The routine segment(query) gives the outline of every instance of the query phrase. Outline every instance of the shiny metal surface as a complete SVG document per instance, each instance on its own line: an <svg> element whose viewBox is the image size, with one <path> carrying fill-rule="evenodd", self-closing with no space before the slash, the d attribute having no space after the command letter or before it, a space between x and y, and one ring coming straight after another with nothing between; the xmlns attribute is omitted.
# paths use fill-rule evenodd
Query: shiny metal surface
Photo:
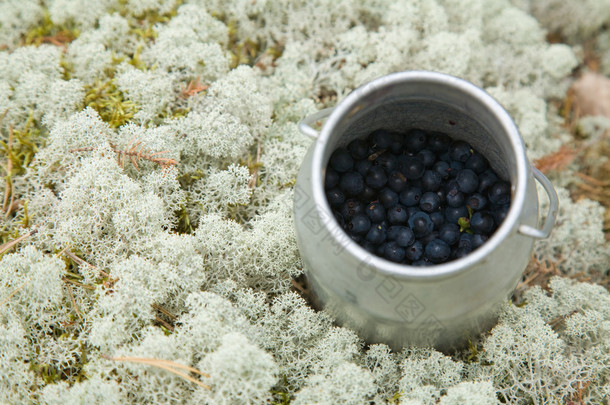
<svg viewBox="0 0 610 405"><path fill-rule="evenodd" d="M330 311L340 323L351 327L370 343L383 342L396 349L408 345L433 346L445 348L464 344L468 338L488 328L494 323L496 310L508 300L529 260L534 239L553 226L554 216L549 214L542 231L538 230L538 199L531 167L526 157L523 142L510 116L497 102L481 89L463 80L439 73L414 71L397 73L382 77L355 90L333 109L303 161L296 183L294 207L298 244L305 264L307 276L318 305ZM512 203L506 219L487 243L466 257L444 264L423 268L397 264L370 254L350 239L336 222L324 195L323 183L326 165L333 150L378 128L405 131L412 128L444 132L457 139L464 139L486 156L494 169L512 184ZM306 118L299 126L308 136L316 137L317 133L310 125L331 111L319 111L317 116ZM541 180L552 200L554 190Z"/></svg>

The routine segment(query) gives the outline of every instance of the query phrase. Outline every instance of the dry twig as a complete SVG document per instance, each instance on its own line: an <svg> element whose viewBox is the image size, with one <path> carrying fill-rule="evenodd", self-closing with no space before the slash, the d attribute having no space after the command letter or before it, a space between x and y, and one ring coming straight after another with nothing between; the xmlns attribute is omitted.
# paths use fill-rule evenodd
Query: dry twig
<svg viewBox="0 0 610 405"><path fill-rule="evenodd" d="M68 290L71 300L73 306L77 315L81 322L83 322L83 319L81 315L77 305L71 288L69 284L67 283L65 278L61 278L66 282L66 287Z"/></svg>
<svg viewBox="0 0 610 405"><path fill-rule="evenodd" d="M186 98L191 97L200 92L208 89L210 87L207 85L203 85L200 80L200 76L198 76L193 80L189 81L186 87L182 87L180 94L180 98Z"/></svg>
<svg viewBox="0 0 610 405"><path fill-rule="evenodd" d="M181 369L203 376L209 379L210 375L192 367L183 365L179 363L167 360L150 358L130 357L114 357L103 355L101 356L109 360L130 362L150 365L170 372L186 380L196 384L206 389L210 389L210 386L205 384L198 380L176 369Z"/></svg>
<svg viewBox="0 0 610 405"><path fill-rule="evenodd" d="M0 246L0 256L22 241L33 235L37 232L37 228L34 226L32 229L25 234L19 237Z"/></svg>
<svg viewBox="0 0 610 405"><path fill-rule="evenodd" d="M137 171L139 171L138 163L143 159L154 163L164 168L177 164L176 160L169 158L160 157L160 155L170 152L169 151L151 152L142 141L136 141L134 137L126 146L123 150L112 148L112 151L117 154L118 163L123 169L125 166L125 161L127 156ZM75 152L92 151L96 149L93 147L86 147L70 150L70 152Z"/></svg>
<svg viewBox="0 0 610 405"><path fill-rule="evenodd" d="M29 279L24 282L7 296L1 303L0 301L0 307L6 303L9 300L19 291L25 287L31 280Z"/></svg>

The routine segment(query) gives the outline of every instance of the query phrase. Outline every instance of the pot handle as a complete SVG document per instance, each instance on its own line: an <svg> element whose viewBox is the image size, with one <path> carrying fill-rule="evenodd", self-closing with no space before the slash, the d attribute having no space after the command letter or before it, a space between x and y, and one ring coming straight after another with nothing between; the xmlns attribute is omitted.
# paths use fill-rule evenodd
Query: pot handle
<svg viewBox="0 0 610 405"><path fill-rule="evenodd" d="M554 225L558 211L558 206L559 204L556 192L552 184L545 175L536 168L532 166L532 168L534 179L540 183L546 192L549 198L549 210L542 229L538 229L527 225L520 225L518 229L521 234L539 239L543 239L548 237Z"/></svg>
<svg viewBox="0 0 610 405"><path fill-rule="evenodd" d="M298 124L298 128L300 132L309 137L315 140L319 137L319 132L311 127L311 125L318 121L322 120L329 116L333 112L334 107L322 109L302 119Z"/></svg>

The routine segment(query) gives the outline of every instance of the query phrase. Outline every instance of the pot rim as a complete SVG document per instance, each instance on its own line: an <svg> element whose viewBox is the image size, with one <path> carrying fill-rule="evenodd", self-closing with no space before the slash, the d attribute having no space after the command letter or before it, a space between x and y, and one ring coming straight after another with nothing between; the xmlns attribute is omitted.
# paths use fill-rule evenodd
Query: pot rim
<svg viewBox="0 0 610 405"><path fill-rule="evenodd" d="M321 130L313 151L311 175L313 200L321 218L332 218L332 221L324 221L324 226L338 244L361 263L366 263L372 270L385 275L416 280L420 279L443 278L453 276L467 271L490 255L503 241L518 229L519 221L526 197L528 179L531 175L530 166L526 156L524 143L514 122L506 110L490 95L482 89L463 79L442 73L427 71L404 71L390 74L371 81L354 90L336 106ZM337 225L325 195L323 185L323 156L332 131L341 119L360 104L363 98L388 86L393 86L399 83L422 81L450 87L461 92L468 97L475 99L488 108L486 112L495 117L509 139L517 170L516 182L511 182L512 196L511 204L506 218L487 242L469 254L457 260L437 265L423 267L394 263L367 251L348 237L337 239L331 227Z"/></svg>

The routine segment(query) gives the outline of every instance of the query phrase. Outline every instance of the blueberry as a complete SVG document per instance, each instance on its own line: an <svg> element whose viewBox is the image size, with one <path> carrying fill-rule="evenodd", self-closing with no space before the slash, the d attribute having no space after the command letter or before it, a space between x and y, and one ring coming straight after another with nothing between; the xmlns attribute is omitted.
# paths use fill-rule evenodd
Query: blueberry
<svg viewBox="0 0 610 405"><path fill-rule="evenodd" d="M418 239L422 244L424 247L433 240L438 238L439 234L438 231L432 231L432 232L424 236L422 236Z"/></svg>
<svg viewBox="0 0 610 405"><path fill-rule="evenodd" d="M408 227L404 226L400 226L391 226L387 232L387 236L388 240L395 241L398 246L405 247L409 246L415 242L415 237L413 231Z"/></svg>
<svg viewBox="0 0 610 405"><path fill-rule="evenodd" d="M376 250L378 246L378 245L365 239L362 243L362 245L361 246L370 253L372 254L376 254Z"/></svg>
<svg viewBox="0 0 610 405"><path fill-rule="evenodd" d="M374 189L380 189L386 185L387 181L387 176L384 169L380 166L372 166L369 170L366 176L366 181L365 179L367 185Z"/></svg>
<svg viewBox="0 0 610 405"><path fill-rule="evenodd" d="M477 190L478 186L478 177L475 172L469 169L464 169L459 171L456 177L456 181L460 190L465 193L471 193Z"/></svg>
<svg viewBox="0 0 610 405"><path fill-rule="evenodd" d="M477 233L488 234L492 232L494 228L494 220L492 216L488 213L484 211L479 211L474 213L470 219L470 227L473 231Z"/></svg>
<svg viewBox="0 0 610 405"><path fill-rule="evenodd" d="M369 137L369 141L371 145L374 150L381 150L388 149L392 144L392 133L386 130L382 129L378 129L371 133Z"/></svg>
<svg viewBox="0 0 610 405"><path fill-rule="evenodd" d="M381 225L377 224L378 225L372 225L368 231L366 235L366 240L377 245L382 243L386 240L387 236L387 232L385 227Z"/></svg>
<svg viewBox="0 0 610 405"><path fill-rule="evenodd" d="M483 171L479 176L479 184L478 193L482 193L488 190L488 188L498 181L498 178L496 174L490 169Z"/></svg>
<svg viewBox="0 0 610 405"><path fill-rule="evenodd" d="M360 160L364 159L368 157L368 144L365 140L359 139L355 139L348 144L348 150L354 160Z"/></svg>
<svg viewBox="0 0 610 405"><path fill-rule="evenodd" d="M446 207L445 212L445 216L448 223L450 223L457 224L459 219L459 218L464 217L468 218L469 217L469 213L465 205L461 205L463 206L453 207Z"/></svg>
<svg viewBox="0 0 610 405"><path fill-rule="evenodd" d="M422 243L418 241L415 241L412 245L408 246L405 250L405 255L407 259L413 262L417 261L418 260L423 256L424 250Z"/></svg>
<svg viewBox="0 0 610 405"><path fill-rule="evenodd" d="M464 168L469 169L473 171L477 174L480 174L488 168L488 162L486 158L478 152L474 152L468 159L464 164Z"/></svg>
<svg viewBox="0 0 610 405"><path fill-rule="evenodd" d="M384 244L384 257L389 260L398 263L402 262L405 257L405 249L399 246L398 246L396 242L391 241Z"/></svg>
<svg viewBox="0 0 610 405"><path fill-rule="evenodd" d="M406 135L404 140L404 144L408 151L417 152L425 148L427 141L427 136L425 132L421 130L417 129L411 129Z"/></svg>
<svg viewBox="0 0 610 405"><path fill-rule="evenodd" d="M341 227L344 227L345 223L345 221L343 217L340 213L337 212L333 212L335 218Z"/></svg>
<svg viewBox="0 0 610 405"><path fill-rule="evenodd" d="M398 158L393 154L389 152L385 152L377 157L374 161L374 164L382 167L386 170L387 174L399 169Z"/></svg>
<svg viewBox="0 0 610 405"><path fill-rule="evenodd" d="M359 244L363 242L364 239L362 235L358 234L348 234L349 237L355 242Z"/></svg>
<svg viewBox="0 0 610 405"><path fill-rule="evenodd" d="M435 264L433 263L424 257L424 258L417 260L410 264L413 266L422 267L432 266Z"/></svg>
<svg viewBox="0 0 610 405"><path fill-rule="evenodd" d="M354 161L348 151L344 148L339 148L331 155L329 163L331 167L335 170L340 173L344 173L352 170Z"/></svg>
<svg viewBox="0 0 610 405"><path fill-rule="evenodd" d="M496 208L492 211L492 213L496 226L500 226L505 219L508 213L510 206L510 204L506 204Z"/></svg>
<svg viewBox="0 0 610 405"><path fill-rule="evenodd" d="M410 207L407 207L407 211L408 211L409 218L413 216L415 214L419 212L422 212L419 206L414 206Z"/></svg>
<svg viewBox="0 0 610 405"><path fill-rule="evenodd" d="M368 216L373 223L379 223L386 219L386 210L381 204L377 202L373 202L368 205L366 209L366 212Z"/></svg>
<svg viewBox="0 0 610 405"><path fill-rule="evenodd" d="M420 158L423 162L425 167L427 168L431 168L435 163L437 159L435 153L429 149L422 149L422 150L418 152L416 156Z"/></svg>
<svg viewBox="0 0 610 405"><path fill-rule="evenodd" d="M425 248L425 255L431 262L436 263L442 263L448 260L451 253L451 249L447 243L440 239L434 239L428 243Z"/></svg>
<svg viewBox="0 0 610 405"><path fill-rule="evenodd" d="M458 242L458 248L466 247L467 248L471 250L472 250L473 246L472 239L473 241L473 235L469 233L460 233L460 238Z"/></svg>
<svg viewBox="0 0 610 405"><path fill-rule="evenodd" d="M325 187L326 189L330 189L336 187L339 183L340 177L338 173L333 169L331 167L327 167L326 169L325 178Z"/></svg>
<svg viewBox="0 0 610 405"><path fill-rule="evenodd" d="M463 193L460 191L456 189L451 189L453 190L448 191L446 195L446 204L450 207L458 207L464 205L465 201L465 197Z"/></svg>
<svg viewBox="0 0 610 405"><path fill-rule="evenodd" d="M354 170L361 174L365 178L369 170L373 165L373 163L367 159L361 159L363 160L359 160L354 163Z"/></svg>
<svg viewBox="0 0 610 405"><path fill-rule="evenodd" d="M390 223L394 225L406 223L408 216L408 212L406 208L400 204L397 204L387 210L387 218Z"/></svg>
<svg viewBox="0 0 610 405"><path fill-rule="evenodd" d="M466 142L462 141L453 141L449 147L449 153L452 160L460 162L465 163L471 155L471 149L470 145Z"/></svg>
<svg viewBox="0 0 610 405"><path fill-rule="evenodd" d="M358 198L365 203L367 203L377 198L377 192L373 189L365 184L365 185L362 192L358 195Z"/></svg>
<svg viewBox="0 0 610 405"><path fill-rule="evenodd" d="M378 194L378 198L382 205L387 209L392 207L399 203L399 199L398 194L386 187L381 190Z"/></svg>
<svg viewBox="0 0 610 405"><path fill-rule="evenodd" d="M434 170L440 174L442 179L445 180L449 179L450 173L450 167L449 163L442 161L437 161L433 166L433 170Z"/></svg>
<svg viewBox="0 0 610 405"><path fill-rule="evenodd" d="M422 195L421 189L414 187L410 187L405 190L401 192L399 196L400 202L404 205L408 207L419 205L419 202Z"/></svg>
<svg viewBox="0 0 610 405"><path fill-rule="evenodd" d="M441 205L444 205L446 202L446 193L444 189L440 188L435 192L439 199Z"/></svg>
<svg viewBox="0 0 610 405"><path fill-rule="evenodd" d="M477 193L473 193L466 201L466 205L470 207L472 209L476 211L476 210L480 210L486 207L487 203L487 199L481 194Z"/></svg>
<svg viewBox="0 0 610 405"><path fill-rule="evenodd" d="M510 203L511 196L511 192L510 183L503 181L498 181L489 188L488 193L488 197L490 202L498 205L502 205Z"/></svg>
<svg viewBox="0 0 610 405"><path fill-rule="evenodd" d="M327 190L326 193L327 199L331 207L335 207L339 206L345 202L345 196L343 192L341 190L337 188L332 188L334 189Z"/></svg>
<svg viewBox="0 0 610 405"><path fill-rule="evenodd" d="M440 209L440 199L436 193L428 191L423 194L420 200L419 206L422 211L429 213L436 211Z"/></svg>
<svg viewBox="0 0 610 405"><path fill-rule="evenodd" d="M358 214L364 213L364 208L363 204L359 201L352 199L347 199L340 207L339 213L347 220L351 219L353 217Z"/></svg>
<svg viewBox="0 0 610 405"><path fill-rule="evenodd" d="M437 154L441 154L447 152L450 144L451 144L451 138L443 133L435 132L428 135L428 145L431 150Z"/></svg>
<svg viewBox="0 0 610 405"><path fill-rule="evenodd" d="M389 175L387 182L388 187L394 191L398 193L404 190L407 186L407 179L402 173L398 171L394 171Z"/></svg>
<svg viewBox="0 0 610 405"><path fill-rule="evenodd" d="M403 134L394 132L392 134L392 142L390 146L390 148L391 152L397 155L398 155L402 153L404 148L403 143L403 138L404 138Z"/></svg>
<svg viewBox="0 0 610 405"><path fill-rule="evenodd" d="M452 258L455 259L459 259L465 256L466 256L472 252L472 248L466 247L459 247L453 251L452 254Z"/></svg>
<svg viewBox="0 0 610 405"><path fill-rule="evenodd" d="M413 216L409 217L408 222L410 227L418 238L427 235L433 231L434 225L430 218L429 214L422 212L416 212Z"/></svg>
<svg viewBox="0 0 610 405"><path fill-rule="evenodd" d="M352 196L358 196L363 191L364 187L364 179L359 173L355 172L347 172L342 175L339 184L340 189L347 195Z"/></svg>
<svg viewBox="0 0 610 405"><path fill-rule="evenodd" d="M361 214L356 214L346 226L347 230L353 234L358 235L367 233L371 227L371 222L367 215Z"/></svg>
<svg viewBox="0 0 610 405"><path fill-rule="evenodd" d="M405 156L399 163L400 169L403 174L409 179L418 179L423 175L425 170L425 166L421 158L417 157L413 157Z"/></svg>
<svg viewBox="0 0 610 405"><path fill-rule="evenodd" d="M474 233L472 239L472 244L473 250L476 249L485 243L489 238L490 237L484 234Z"/></svg>
<svg viewBox="0 0 610 405"><path fill-rule="evenodd" d="M440 227L439 232L439 238L451 246L455 245L459 241L460 235L460 228L458 225L450 223L445 223Z"/></svg>
<svg viewBox="0 0 610 405"><path fill-rule="evenodd" d="M443 213L439 211L437 211L429 214L430 218L434 225L434 229L440 229L440 228L445 222L445 217Z"/></svg>
<svg viewBox="0 0 610 405"><path fill-rule="evenodd" d="M431 170L426 170L422 177L422 185L424 190L429 191L436 191L441 187L442 183L442 176L437 171Z"/></svg>
<svg viewBox="0 0 610 405"><path fill-rule="evenodd" d="M449 171L449 175L451 178L455 178L459 171L461 171L464 167L463 163L454 160L450 160L449 163L450 168Z"/></svg>

